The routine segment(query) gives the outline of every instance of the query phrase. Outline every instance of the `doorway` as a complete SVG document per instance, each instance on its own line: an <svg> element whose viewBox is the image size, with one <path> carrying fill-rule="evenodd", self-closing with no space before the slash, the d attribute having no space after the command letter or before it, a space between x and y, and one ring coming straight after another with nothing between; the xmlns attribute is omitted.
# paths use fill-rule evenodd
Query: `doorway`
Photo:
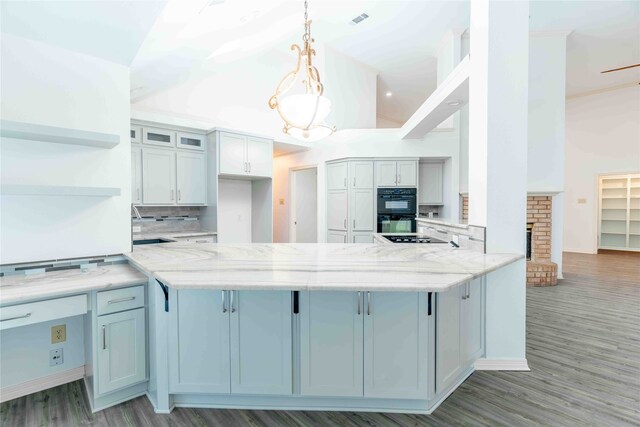
<svg viewBox="0 0 640 427"><path fill-rule="evenodd" d="M290 242L295 243L317 243L317 230L318 220L317 197L317 166L311 167L291 169L291 183Z"/></svg>

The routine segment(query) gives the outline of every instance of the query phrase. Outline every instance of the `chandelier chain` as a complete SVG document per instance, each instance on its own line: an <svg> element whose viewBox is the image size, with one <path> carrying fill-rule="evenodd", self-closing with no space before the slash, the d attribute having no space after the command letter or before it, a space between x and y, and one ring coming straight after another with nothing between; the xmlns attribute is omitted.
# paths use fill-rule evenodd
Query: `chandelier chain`
<svg viewBox="0 0 640 427"><path fill-rule="evenodd" d="M310 26L308 20L308 1L306 0L304 2L304 10L305 8L304 15L304 19L305 31L303 37L303 41L306 42L310 40Z"/></svg>

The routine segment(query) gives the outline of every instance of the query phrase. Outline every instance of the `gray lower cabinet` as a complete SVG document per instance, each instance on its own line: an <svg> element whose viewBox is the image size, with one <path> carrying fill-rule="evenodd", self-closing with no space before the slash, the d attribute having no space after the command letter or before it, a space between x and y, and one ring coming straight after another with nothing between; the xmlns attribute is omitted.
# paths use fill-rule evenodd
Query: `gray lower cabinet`
<svg viewBox="0 0 640 427"><path fill-rule="evenodd" d="M98 390L100 394L108 393L144 381L146 377L146 317L144 308L139 308L134 310L130 310L98 317L99 347L97 352L98 370Z"/></svg>
<svg viewBox="0 0 640 427"><path fill-rule="evenodd" d="M429 339L426 294L402 292L301 292L300 315L300 342L301 394L321 396L360 396L386 398L427 398L428 382L427 374Z"/></svg>
<svg viewBox="0 0 640 427"><path fill-rule="evenodd" d="M283 395L292 394L292 311L291 292L285 291L230 291L231 345L231 392L245 394L262 394Z"/></svg>
<svg viewBox="0 0 640 427"><path fill-rule="evenodd" d="M363 336L364 330L362 293L336 291L328 292L300 292L300 306L299 310L300 332L300 390L302 395L313 396L363 396Z"/></svg>
<svg viewBox="0 0 640 427"><path fill-rule="evenodd" d="M184 290L182 291L173 291L170 300L174 303L169 313L170 317L169 336L169 369L170 391L174 393L230 393L230 361L229 357L230 341L230 322L227 301L223 301L228 291L202 290Z"/></svg>
<svg viewBox="0 0 640 427"><path fill-rule="evenodd" d="M291 291L257 291L171 290L170 301L174 301L170 314L169 337L170 393L223 393L284 395L292 393L292 341L291 318Z"/></svg>
<svg viewBox="0 0 640 427"><path fill-rule="evenodd" d="M479 278L443 293L439 293L437 298L436 345L436 393L442 392L453 386L463 373L469 369L484 352L484 336L483 311L484 289L483 279Z"/></svg>
<svg viewBox="0 0 640 427"><path fill-rule="evenodd" d="M366 312L364 318L364 395L368 397L399 398L410 398L423 399L427 398L428 382L427 368L428 364L428 343L430 338L428 331L427 295L423 293L405 292L367 292L365 296Z"/></svg>

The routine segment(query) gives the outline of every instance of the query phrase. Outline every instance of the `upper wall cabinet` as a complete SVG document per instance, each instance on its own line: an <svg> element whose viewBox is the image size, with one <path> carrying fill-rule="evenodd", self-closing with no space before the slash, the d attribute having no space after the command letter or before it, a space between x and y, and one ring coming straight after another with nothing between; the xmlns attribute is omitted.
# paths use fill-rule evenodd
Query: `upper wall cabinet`
<svg viewBox="0 0 640 427"><path fill-rule="evenodd" d="M143 150L143 203L148 204L175 204L176 200L175 195L176 180L175 163L175 153L169 150L149 149Z"/></svg>
<svg viewBox="0 0 640 427"><path fill-rule="evenodd" d="M177 204L185 205L206 204L206 162L204 154L198 153L176 152L176 159L177 195Z"/></svg>
<svg viewBox="0 0 640 427"><path fill-rule="evenodd" d="M143 143L152 145L168 147L175 147L175 138L176 132L167 129L148 127L143 127Z"/></svg>
<svg viewBox="0 0 640 427"><path fill-rule="evenodd" d="M348 176L348 162L345 161L343 162L328 164L326 172L327 174L327 190L340 190L348 188L347 184Z"/></svg>
<svg viewBox="0 0 640 427"><path fill-rule="evenodd" d="M219 152L218 159L219 164L218 173L225 175L235 175L253 177L272 177L273 149L273 142L267 139L251 137L244 135L226 132L218 132L218 148Z"/></svg>
<svg viewBox="0 0 640 427"><path fill-rule="evenodd" d="M205 140L205 136L203 135L193 133L177 132L176 136L176 140L177 148L181 148L191 150L204 151Z"/></svg>
<svg viewBox="0 0 640 427"><path fill-rule="evenodd" d="M374 189L374 170L372 161L351 161L349 163L351 180L350 187L358 189Z"/></svg>
<svg viewBox="0 0 640 427"><path fill-rule="evenodd" d="M131 176L132 180L131 189L132 204L136 205L142 203L142 152L141 148L133 147L131 151L131 166L132 164Z"/></svg>
<svg viewBox="0 0 640 427"><path fill-rule="evenodd" d="M131 144L132 143L141 143L142 141L142 127L140 126L131 126L130 131Z"/></svg>
<svg viewBox="0 0 640 427"><path fill-rule="evenodd" d="M376 166L376 185L379 187L413 187L417 186L417 169L418 165L416 160L405 160L401 161L389 160L381 160L375 162Z"/></svg>
<svg viewBox="0 0 640 427"><path fill-rule="evenodd" d="M443 163L423 163L419 165L419 188L418 203L420 204L433 205L439 205L443 204Z"/></svg>

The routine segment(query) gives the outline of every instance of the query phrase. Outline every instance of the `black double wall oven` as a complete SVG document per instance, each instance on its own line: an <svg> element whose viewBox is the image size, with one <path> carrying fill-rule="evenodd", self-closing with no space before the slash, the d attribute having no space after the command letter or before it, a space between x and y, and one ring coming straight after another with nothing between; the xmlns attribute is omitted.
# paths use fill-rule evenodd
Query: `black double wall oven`
<svg viewBox="0 0 640 427"><path fill-rule="evenodd" d="M377 197L377 233L416 233L417 200L417 195L416 188L378 188Z"/></svg>

